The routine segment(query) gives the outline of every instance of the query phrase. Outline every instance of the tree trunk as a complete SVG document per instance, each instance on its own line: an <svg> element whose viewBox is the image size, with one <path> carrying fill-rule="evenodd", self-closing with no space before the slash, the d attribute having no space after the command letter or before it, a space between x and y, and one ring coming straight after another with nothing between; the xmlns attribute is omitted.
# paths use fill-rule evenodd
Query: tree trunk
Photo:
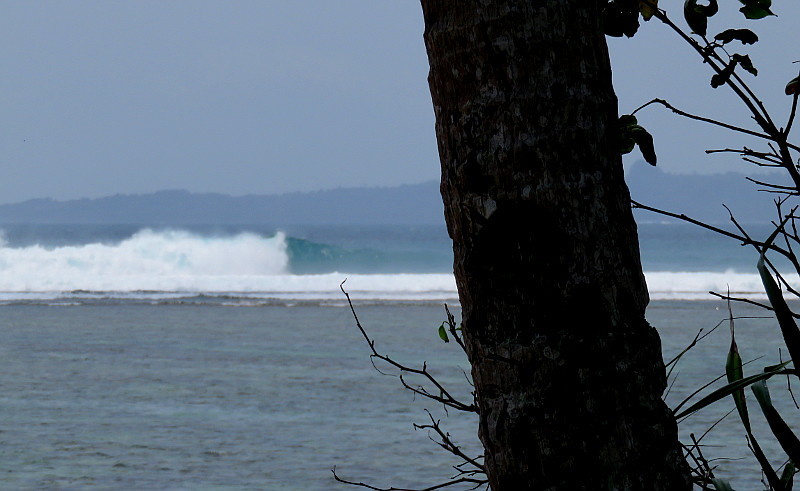
<svg viewBox="0 0 800 491"><path fill-rule="evenodd" d="M442 169L442 190L449 233L454 242L456 278L462 307L463 327L481 414L479 431L492 490L689 490L688 470L679 448L675 420L661 398L666 382L658 335L643 317L648 298L640 262L636 232L615 135L617 104L600 16L603 2L587 0L421 0L425 17L425 39L431 68L429 76Z"/></svg>

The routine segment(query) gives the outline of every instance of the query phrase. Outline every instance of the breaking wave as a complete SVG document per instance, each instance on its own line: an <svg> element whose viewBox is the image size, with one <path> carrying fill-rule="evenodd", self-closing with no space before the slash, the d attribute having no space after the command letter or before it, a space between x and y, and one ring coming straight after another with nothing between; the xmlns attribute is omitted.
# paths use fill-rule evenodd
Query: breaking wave
<svg viewBox="0 0 800 491"><path fill-rule="evenodd" d="M386 272L370 266L363 251L352 252L289 237L282 233L269 236L248 232L219 236L176 230L142 229L124 239L113 242L94 241L86 244L46 246L38 245L10 245L0 239L0 301L49 298L60 299L82 297L172 299L189 295L234 298L322 301L340 301L344 298L338 286L347 278L346 289L358 300L393 301L458 301L454 277L437 268L439 272ZM752 298L765 298L763 287L757 273L656 271L645 273L652 300L713 300L708 291L726 292L728 288L737 295ZM295 267L304 264L323 263L316 271ZM347 268L339 271L324 268L323 260L334 259L329 266ZM800 277L789 275L786 280L800 285ZM363 267L350 269L351 262Z"/></svg>
<svg viewBox="0 0 800 491"><path fill-rule="evenodd" d="M287 273L289 264L285 236L281 233L268 238L251 233L243 233L226 237L205 237L183 231L156 231L145 229L118 243L107 244L98 242L81 245L46 247L38 245L12 247L0 242L0 290L8 292L35 291L70 291L75 290L108 291L157 290L167 291L184 290L217 290L220 286L235 287L241 278L267 277Z"/></svg>

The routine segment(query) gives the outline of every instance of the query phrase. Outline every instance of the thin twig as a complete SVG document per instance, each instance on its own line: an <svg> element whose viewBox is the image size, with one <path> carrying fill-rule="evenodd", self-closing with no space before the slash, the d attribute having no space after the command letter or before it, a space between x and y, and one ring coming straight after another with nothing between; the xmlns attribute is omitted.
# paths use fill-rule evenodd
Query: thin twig
<svg viewBox="0 0 800 491"><path fill-rule="evenodd" d="M425 410L431 422L431 425L414 425L415 428L420 429L430 429L437 433L441 439L441 442L431 438L438 445L449 452L475 467L477 472L481 472L485 474L486 470L485 465L481 464L474 459L468 456L451 440L450 435L442 430L439 421L434 419L431 413L427 410Z"/></svg>
<svg viewBox="0 0 800 491"><path fill-rule="evenodd" d="M741 235L736 234L689 217L687 215L674 213L645 205L634 200L630 200L634 209L642 209L690 223L701 227L727 237L740 241L744 245L752 245L761 248L766 247L765 243L757 241ZM786 250L772 243L768 249L775 251L789 258L790 254Z"/></svg>
<svg viewBox="0 0 800 491"><path fill-rule="evenodd" d="M457 332L458 328L456 325L455 319L452 313L451 313L447 304L444 305L446 313L448 326L449 326L449 331L457 343L465 353L467 352L466 348L462 339Z"/></svg>
<svg viewBox="0 0 800 491"><path fill-rule="evenodd" d="M687 403L694 397L705 389L721 379L727 375L724 373L711 380L696 390L688 396L679 404L672 410L673 414L677 414L682 407ZM763 356L759 356L742 364L742 366L746 366L764 357ZM787 369L780 372L776 372L776 374L781 374L785 372L790 373L794 372L793 370ZM683 417L679 422L684 420L693 415L695 413L690 413Z"/></svg>
<svg viewBox="0 0 800 491"><path fill-rule="evenodd" d="M713 119L700 116L686 112L675 107L665 100L658 98L654 99L642 105L633 111L632 114L652 104L659 104L670 110L676 114L691 119L722 127L733 131L745 134L767 140L771 140L774 138L768 134L758 132ZM791 144L787 144L792 148L800 151L800 147Z"/></svg>
<svg viewBox="0 0 800 491"><path fill-rule="evenodd" d="M375 347L375 341L370 338L361 324L349 295L344 289L345 280L340 284L340 288L346 298L357 327L366 341L372 352L370 356L371 359L377 358L401 371L401 375L399 377L403 386L414 393L447 406L461 411L478 413L479 411L477 404L467 404L460 401L453 397L437 379L430 374L425 363L421 369L410 367L402 364L389 357L378 352ZM419 375L428 380L437 390L440 395L436 395L432 393L420 386L416 388L408 385L402 377L403 372Z"/></svg>
<svg viewBox="0 0 800 491"><path fill-rule="evenodd" d="M782 167L784 163L780 159L780 155L770 152L761 152L753 150L747 147L740 149L727 148L719 149L711 149L705 150L705 154L726 153L734 153L745 156L761 159L769 162L777 166Z"/></svg>
<svg viewBox="0 0 800 491"><path fill-rule="evenodd" d="M692 47L714 71L718 75L722 75L724 69L719 66L705 51L698 43L691 38L679 27L671 21L664 10L655 8L654 13L655 17L672 29ZM764 117L753 103L741 89L728 76L726 83L734 92L745 105L751 113L756 122L768 133L769 125Z"/></svg>
<svg viewBox="0 0 800 491"><path fill-rule="evenodd" d="M800 193L795 186L786 186L769 183L762 181L757 180L750 177L745 177L745 179L757 185L763 186L771 188L778 190L783 190L788 191L787 194L794 195L799 195Z"/></svg>
<svg viewBox="0 0 800 491"><path fill-rule="evenodd" d="M715 331L725 320L721 321L710 330L707 333L703 334L703 328L700 329L690 344L685 348L677 355L666 364L665 367L675 364L682 356L690 350L700 341Z"/></svg>
<svg viewBox="0 0 800 491"><path fill-rule="evenodd" d="M432 491L463 483L475 484L475 487L471 489L476 489L482 485L487 484L489 480L483 479L477 479L469 477L464 477L451 480L447 482L424 488L399 488L395 487L383 488L378 487L362 482L351 481L341 478L336 472L336 467L333 467L332 473L335 480L342 483L365 488L377 491Z"/></svg>
<svg viewBox="0 0 800 491"><path fill-rule="evenodd" d="M718 293L713 291L709 291L708 293L721 299L750 304L756 306L763 308L769 311L774 311L773 307L767 304L762 303L749 299L741 297L735 297L723 294ZM792 313L793 317L800 319L800 314Z"/></svg>

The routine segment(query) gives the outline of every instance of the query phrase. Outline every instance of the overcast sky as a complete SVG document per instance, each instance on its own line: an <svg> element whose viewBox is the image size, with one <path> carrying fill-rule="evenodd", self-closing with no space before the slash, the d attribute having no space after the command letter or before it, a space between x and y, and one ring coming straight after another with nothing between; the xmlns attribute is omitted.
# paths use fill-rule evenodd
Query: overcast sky
<svg viewBox="0 0 800 491"><path fill-rule="evenodd" d="M236 194L270 193L352 186L415 183L439 178L420 5L414 0L211 0L63 1L3 0L0 32L0 204L44 196L65 199L173 189ZM653 20L632 40L611 40L615 84L623 113L656 96L687 109L748 124L735 100L721 89L711 90L707 68L662 25ZM756 26L764 46L749 51L761 73L754 84L783 120L790 98L782 94L784 85L800 68L796 27L800 9L797 1L779 0L773 9L781 16L758 22L744 20L736 11L739 2L720 2L735 14L732 25L713 17L711 34L728 27ZM736 146L730 136L652 108L638 118L654 134L662 168L669 172L707 172L740 167L728 158L709 159L702 152L706 146ZM675 2L671 13L679 22L682 2Z"/></svg>

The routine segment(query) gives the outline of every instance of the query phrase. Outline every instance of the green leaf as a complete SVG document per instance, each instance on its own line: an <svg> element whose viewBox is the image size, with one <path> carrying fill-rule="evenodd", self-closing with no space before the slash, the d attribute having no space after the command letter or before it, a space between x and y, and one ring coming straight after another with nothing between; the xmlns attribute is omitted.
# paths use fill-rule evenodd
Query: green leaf
<svg viewBox="0 0 800 491"><path fill-rule="evenodd" d="M753 44L758 41L758 36L752 31L748 29L728 29L714 36L714 39L724 44L730 43L734 40L738 40L743 44Z"/></svg>
<svg viewBox="0 0 800 491"><path fill-rule="evenodd" d="M793 479L796 469L794 463L790 460L785 466L780 479L782 486L785 491L791 491L793 484Z"/></svg>
<svg viewBox="0 0 800 491"><path fill-rule="evenodd" d="M785 90L785 95L792 95L797 93L800 89L800 76L793 79L786 85Z"/></svg>
<svg viewBox="0 0 800 491"><path fill-rule="evenodd" d="M707 31L708 18L714 16L718 11L718 7L717 0L710 0L709 5L699 5L696 0L686 0L684 4L684 17L687 23L694 33L705 36Z"/></svg>
<svg viewBox="0 0 800 491"><path fill-rule="evenodd" d="M714 485L715 490L720 491L734 491L734 490L728 482L721 479L716 478L712 478L712 482Z"/></svg>
<svg viewBox="0 0 800 491"><path fill-rule="evenodd" d="M755 76L758 76L758 71L753 65L751 60L748 55L742 55L737 53L732 55L732 59L736 62L743 68L747 71Z"/></svg>
<svg viewBox="0 0 800 491"><path fill-rule="evenodd" d="M707 29L708 18L702 11L697 4L697 0L686 0L684 4L684 17L688 26L692 29L692 32L705 37Z"/></svg>
<svg viewBox="0 0 800 491"><path fill-rule="evenodd" d="M716 88L727 83L733 73L735 68L738 63L738 59L732 58L732 60L723 68L721 72L712 76L711 83L712 88Z"/></svg>
<svg viewBox="0 0 800 491"><path fill-rule="evenodd" d="M800 460L800 441L783 419L772 404L766 382L762 380L753 384L751 388L754 393L771 430L781 446L788 456L794 461Z"/></svg>
<svg viewBox="0 0 800 491"><path fill-rule="evenodd" d="M740 10L747 19L756 20L764 18L771 15L775 15L770 9L772 3L771 0L741 0L739 1L745 5Z"/></svg>
<svg viewBox="0 0 800 491"><path fill-rule="evenodd" d="M632 128L637 125L637 117L628 114L619 116L617 125L618 127L618 144L620 152L623 155L631 152L635 146L636 143L630 133Z"/></svg>
<svg viewBox="0 0 800 491"><path fill-rule="evenodd" d="M438 329L438 334L441 339L446 343L450 342L449 341L449 340L445 326L446 323L443 322Z"/></svg>
<svg viewBox="0 0 800 491"><path fill-rule="evenodd" d="M786 491L785 485L781 483L776 473L771 464L765 455L752 432L743 389L741 389L732 393L739 416L746 430L749 446L760 465L768 482L775 491ZM743 378L743 372L741 358L739 354L735 339L735 328L733 315L731 307L731 301L728 300L729 323L731 335L731 344L726 365L726 373L729 383L737 382ZM766 367L764 371L767 372L777 369L781 367Z"/></svg>
<svg viewBox="0 0 800 491"><path fill-rule="evenodd" d="M800 331L778 285L765 265L765 256L762 254L757 264L757 268L761 277L763 283L769 300L773 308L784 338L784 340L792 360L797 360L797 364L800 364ZM766 243L767 247L772 243L772 236Z"/></svg>
<svg viewBox="0 0 800 491"><path fill-rule="evenodd" d="M642 127L638 125L631 126L630 135L639 147L640 150L646 162L655 167L657 163L657 157L654 148L654 144L652 135Z"/></svg>
<svg viewBox="0 0 800 491"><path fill-rule="evenodd" d="M726 364L726 375L729 383L734 383L743 379L743 366L742 362L735 339L733 315L729 304L729 319L731 335L731 343ZM742 422L748 434L752 432L746 404L744 389L740 389L732 393L736 408Z"/></svg>
<svg viewBox="0 0 800 491"><path fill-rule="evenodd" d="M718 5L717 0L710 0L708 5L706 6L701 5L697 5L697 7L700 11L702 13L707 17L711 17L715 15L718 11Z"/></svg>
<svg viewBox="0 0 800 491"><path fill-rule="evenodd" d="M658 0L649 0L649 2L639 1L639 9L642 16L645 21L649 21L653 16L657 7Z"/></svg>
<svg viewBox="0 0 800 491"><path fill-rule="evenodd" d="M748 5L740 8L740 12L744 14L747 19L756 20L761 19L770 15L776 15L769 10L770 9L765 9L759 6L755 5Z"/></svg>
<svg viewBox="0 0 800 491"><path fill-rule="evenodd" d="M618 123L620 127L627 127L638 124L637 118L633 115L626 114L619 116Z"/></svg>
<svg viewBox="0 0 800 491"><path fill-rule="evenodd" d="M768 371L746 377L736 382L728 384L720 388L713 391L694 404L674 416L679 419L695 412L717 401L730 395L734 392L761 380L765 380L781 372L790 362L785 362Z"/></svg>
<svg viewBox="0 0 800 491"><path fill-rule="evenodd" d="M655 153L652 136L648 131L638 124L637 118L633 115L624 114L618 118L618 136L620 153L624 155L632 151L635 145L639 145L640 150L648 163L655 166L657 162L657 158Z"/></svg>
<svg viewBox="0 0 800 491"><path fill-rule="evenodd" d="M620 151L622 155L628 154L634 149L635 145L635 141L631 138L625 138L620 140Z"/></svg>
<svg viewBox="0 0 800 491"><path fill-rule="evenodd" d="M767 481L775 491L787 491L787 489L781 482L772 466L752 433L748 432L747 438L751 449L762 469L767 479Z"/></svg>

